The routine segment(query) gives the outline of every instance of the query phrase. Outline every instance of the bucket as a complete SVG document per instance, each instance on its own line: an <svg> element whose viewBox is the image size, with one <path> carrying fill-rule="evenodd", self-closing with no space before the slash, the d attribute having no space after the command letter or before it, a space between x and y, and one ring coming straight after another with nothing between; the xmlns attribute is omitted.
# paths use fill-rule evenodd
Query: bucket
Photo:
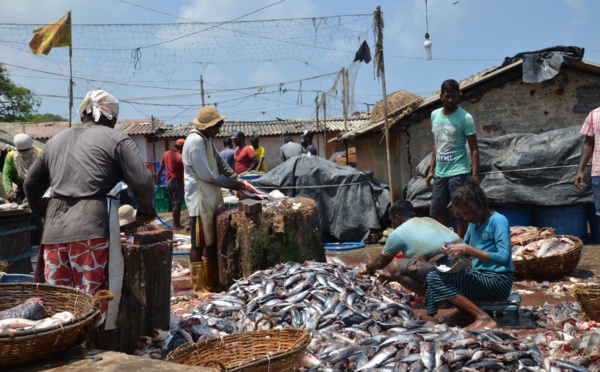
<svg viewBox="0 0 600 372"><path fill-rule="evenodd" d="M510 226L532 226L532 220L533 218L531 209L525 208L514 208L502 207L492 208L492 209L501 214L505 216L508 220Z"/></svg>
<svg viewBox="0 0 600 372"><path fill-rule="evenodd" d="M572 235L578 237L584 242L588 242L588 225L587 221L588 217L587 209L587 205L576 205L574 206L548 207L539 207L533 210L533 225L539 227L552 227L557 235Z"/></svg>
<svg viewBox="0 0 600 372"><path fill-rule="evenodd" d="M33 275L25 274L5 274L0 281L0 283L9 283L28 282L33 282L34 277Z"/></svg>
<svg viewBox="0 0 600 372"><path fill-rule="evenodd" d="M595 205L593 203L589 203L588 206L588 216L587 214L588 219L590 234L591 241L595 243L600 243L600 217L596 213Z"/></svg>

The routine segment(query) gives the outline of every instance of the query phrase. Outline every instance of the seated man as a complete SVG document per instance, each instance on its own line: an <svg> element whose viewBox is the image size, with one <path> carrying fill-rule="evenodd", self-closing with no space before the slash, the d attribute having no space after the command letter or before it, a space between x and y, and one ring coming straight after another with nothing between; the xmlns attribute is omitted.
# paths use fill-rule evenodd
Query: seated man
<svg viewBox="0 0 600 372"><path fill-rule="evenodd" d="M429 272L435 269L433 264L428 262L431 257L440 251L442 244L461 240L454 232L430 217L417 217L411 203L407 201L397 201L390 208L389 214L394 230L388 238L380 256L367 265L365 269L358 273L363 274L372 274L377 270L387 268L385 275L389 280L397 282L406 288L422 296L425 294L424 283ZM406 258L397 259L393 264L389 265L396 255L402 252Z"/></svg>

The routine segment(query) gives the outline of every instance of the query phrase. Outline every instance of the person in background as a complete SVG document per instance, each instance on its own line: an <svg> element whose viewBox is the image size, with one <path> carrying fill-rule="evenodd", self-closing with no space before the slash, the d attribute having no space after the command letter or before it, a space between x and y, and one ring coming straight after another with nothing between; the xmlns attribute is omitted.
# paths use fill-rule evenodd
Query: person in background
<svg viewBox="0 0 600 372"><path fill-rule="evenodd" d="M478 180L479 164L479 156L475 125L472 115L457 105L461 95L458 82L451 79L444 81L441 86L440 99L443 107L435 110L431 113L432 130L435 141L432 150L431 164L425 181L428 187L432 189L430 212L430 216L445 225L449 227L448 214L448 204L454 193L462 185L469 174ZM458 214L454 213L457 220L458 235L463 238L468 223ZM471 154L470 160L467 154L466 144L468 144Z"/></svg>
<svg viewBox="0 0 600 372"><path fill-rule="evenodd" d="M417 217L412 204L408 201L396 201L390 208L389 214L392 226L394 230L387 239L383 250L379 256L369 263L358 273L364 275L373 275L375 271L387 268L383 278L390 281L395 281L411 291L421 296L425 294L424 284L428 273L436 268L428 261L433 256L440 252L442 244L461 241L457 234L430 217ZM398 253L403 253L404 258L397 259L390 265Z"/></svg>
<svg viewBox="0 0 600 372"><path fill-rule="evenodd" d="M187 136L182 153L184 166L185 188L185 198L190 216L191 234L190 266L192 275L193 293L197 296L218 290L220 286L218 268L216 238L216 217L217 209L223 202L223 196L221 188L233 189L237 190L243 188L244 183L237 176L218 153L214 144L213 139L218 133L226 118L215 107L205 106L199 110L197 117L193 121L196 127Z"/></svg>
<svg viewBox="0 0 600 372"><path fill-rule="evenodd" d="M120 232L117 213L109 215L107 196L122 179L127 183L128 189L137 199L138 205L136 220L142 223L152 222L156 215L153 205L154 193L153 180L145 165L135 142L128 136L114 129L119 111L119 102L110 94L101 90L89 91L79 107L82 124L60 132L47 142L38 160L30 168L24 183L24 188L30 207L35 214L46 217L41 248L43 252L45 281L50 284L75 287L92 294L108 288L108 269L109 250L117 249L120 253L121 246L112 245L110 231ZM52 198L47 202L41 199L50 186ZM102 312L106 312L107 304L103 303L101 307Z"/></svg>
<svg viewBox="0 0 600 372"><path fill-rule="evenodd" d="M305 131L303 135L304 143L304 147L306 148L306 152L309 153L314 156L317 156L317 149L315 145L314 145L312 141L315 134L311 131Z"/></svg>
<svg viewBox="0 0 600 372"><path fill-rule="evenodd" d="M256 168L259 172L267 172L267 168L265 162L265 155L266 155L264 147L260 146L259 143L259 137L255 135L253 135L250 140L252 146L258 161L258 164Z"/></svg>
<svg viewBox="0 0 600 372"><path fill-rule="evenodd" d="M172 228L174 230L180 230L184 228L181 224L180 219L182 204L184 201L184 189L183 176L184 170L181 152L185 141L184 139L178 139L174 147L163 154L158 172L157 171L155 182L156 185L160 184L163 172L166 167L166 187L170 198L173 205L172 210L173 223Z"/></svg>
<svg viewBox="0 0 600 372"><path fill-rule="evenodd" d="M300 144L293 142L293 140L290 136L286 136L284 140L284 144L280 148L280 153L283 163L288 159L294 157L303 155L303 148Z"/></svg>
<svg viewBox="0 0 600 372"><path fill-rule="evenodd" d="M220 153L220 156L224 159L231 169L234 169L234 152L232 139L229 137L227 137L223 140L224 148Z"/></svg>
<svg viewBox="0 0 600 372"><path fill-rule="evenodd" d="M23 203L25 197L25 193L23 189L23 184L29 169L41 154L41 149L37 148L33 146L33 139L27 134L20 133L14 136L14 140L15 150L8 152L3 167L3 185L9 202L15 202L19 204ZM17 186L13 190L13 184Z"/></svg>
<svg viewBox="0 0 600 372"><path fill-rule="evenodd" d="M246 145L245 140L245 135L242 131L237 131L233 133L232 138L236 147L234 151L234 170L236 174L240 174L247 171L251 171L255 169L258 165L258 161L255 153L252 147Z"/></svg>
<svg viewBox="0 0 600 372"><path fill-rule="evenodd" d="M580 131L585 137L576 174L574 179L574 183L577 188L581 190L585 190L584 175L584 171L587 166L590 159L592 160L591 175L591 185L593 192L595 211L596 215L600 215L600 124L600 107L591 111L587 116Z"/></svg>
<svg viewBox="0 0 600 372"><path fill-rule="evenodd" d="M441 322L456 324L460 319L472 322L466 329L477 330L497 327L497 323L473 302L493 302L505 300L510 295L514 279L514 266L512 262L512 250L509 224L506 217L489 209L486 196L477 179L468 176L464 185L457 189L452 198L452 204L469 224L464 238L464 242L442 245L442 252L452 259L464 257L472 257L472 266L455 273L443 273L435 269L427 275L425 300L428 316L437 314L439 302L447 300L458 308L455 312L439 319Z"/></svg>

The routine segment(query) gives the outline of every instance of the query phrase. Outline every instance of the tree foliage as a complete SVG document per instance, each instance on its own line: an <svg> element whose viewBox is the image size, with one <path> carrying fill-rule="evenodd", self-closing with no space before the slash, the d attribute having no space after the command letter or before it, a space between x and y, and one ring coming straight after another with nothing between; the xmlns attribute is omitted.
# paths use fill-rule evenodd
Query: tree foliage
<svg viewBox="0 0 600 372"><path fill-rule="evenodd" d="M28 89L17 85L12 82L8 76L8 72L4 65L0 64L0 122L19 122L28 121L28 118L32 116L40 104L40 100L36 98L34 94Z"/></svg>
<svg viewBox="0 0 600 372"><path fill-rule="evenodd" d="M64 122L69 120L61 116L56 114L46 113L45 114L35 113L36 114L28 115L26 118L28 122L38 123L59 122Z"/></svg>

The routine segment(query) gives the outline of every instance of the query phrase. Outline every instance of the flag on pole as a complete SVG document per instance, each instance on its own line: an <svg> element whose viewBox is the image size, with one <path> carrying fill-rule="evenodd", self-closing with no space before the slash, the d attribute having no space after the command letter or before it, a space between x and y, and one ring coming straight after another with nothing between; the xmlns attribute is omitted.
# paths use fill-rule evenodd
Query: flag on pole
<svg viewBox="0 0 600 372"><path fill-rule="evenodd" d="M71 12L69 11L64 17L52 23L37 29L33 31L35 35L29 44L31 51L36 55L42 54L47 55L53 47L71 46Z"/></svg>

